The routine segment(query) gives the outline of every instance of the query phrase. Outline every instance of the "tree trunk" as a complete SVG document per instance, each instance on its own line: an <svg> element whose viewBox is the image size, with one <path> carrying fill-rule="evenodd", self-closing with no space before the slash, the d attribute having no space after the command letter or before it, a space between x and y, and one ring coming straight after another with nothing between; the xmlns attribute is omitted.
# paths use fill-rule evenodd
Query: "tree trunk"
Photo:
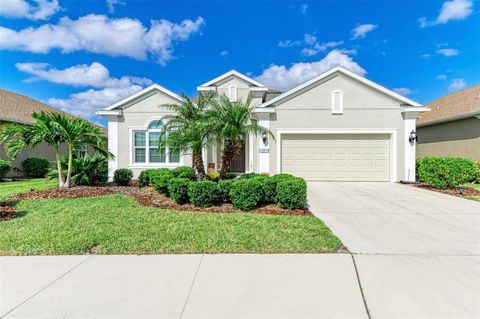
<svg viewBox="0 0 480 319"><path fill-rule="evenodd" d="M56 150L56 162L57 166L58 178L59 188L63 188L64 187L63 174L61 163L61 158L59 153L59 149L57 147Z"/></svg>
<svg viewBox="0 0 480 319"><path fill-rule="evenodd" d="M68 151L69 151L68 158L67 174L66 179L64 186L65 188L69 188L71 183L72 164L73 160L73 155L71 146L69 146Z"/></svg>
<svg viewBox="0 0 480 319"><path fill-rule="evenodd" d="M206 179L205 168L204 168L202 152L201 149L199 152L198 150L192 152L192 159L193 165L196 171L199 180L203 180Z"/></svg>
<svg viewBox="0 0 480 319"><path fill-rule="evenodd" d="M226 175L230 170L231 163L236 153L236 146L229 141L227 139L224 143L224 146L222 152L222 156L221 161L222 159L222 165L220 173L220 178L223 179L227 176Z"/></svg>

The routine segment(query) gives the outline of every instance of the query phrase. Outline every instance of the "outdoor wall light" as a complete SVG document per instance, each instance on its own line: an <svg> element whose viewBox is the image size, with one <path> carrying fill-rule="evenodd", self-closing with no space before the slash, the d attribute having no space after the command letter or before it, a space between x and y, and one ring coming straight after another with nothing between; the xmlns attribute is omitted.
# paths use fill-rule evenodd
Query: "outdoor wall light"
<svg viewBox="0 0 480 319"><path fill-rule="evenodd" d="M265 147L268 146L268 137L267 133L263 132L265 133L262 133L262 141Z"/></svg>
<svg viewBox="0 0 480 319"><path fill-rule="evenodd" d="M409 142L413 144L413 143L417 142L418 138L418 136L416 134L415 130L412 130L410 133L409 138Z"/></svg>

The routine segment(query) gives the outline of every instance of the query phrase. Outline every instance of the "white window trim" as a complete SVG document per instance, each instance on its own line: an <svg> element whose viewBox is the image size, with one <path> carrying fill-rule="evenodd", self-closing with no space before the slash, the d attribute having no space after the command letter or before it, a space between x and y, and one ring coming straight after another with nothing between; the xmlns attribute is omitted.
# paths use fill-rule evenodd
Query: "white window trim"
<svg viewBox="0 0 480 319"><path fill-rule="evenodd" d="M184 166L184 157L182 153L180 153L180 158L179 162L172 163L169 161L170 152L167 146L165 154L166 158L165 162L149 162L150 149L148 136L148 132L160 132L160 129L148 129L149 125L154 121L158 121L160 119L157 117L151 119L143 126L133 126L129 127L129 167L135 168L139 168L172 167ZM145 147L139 147L146 149L145 157L146 161L142 163L138 163L134 160L135 155L134 148L135 148L133 136L135 131L144 131L145 133L146 143Z"/></svg>
<svg viewBox="0 0 480 319"><path fill-rule="evenodd" d="M332 114L343 114L343 92L340 90L333 90L331 94L331 108ZM338 111L335 110L335 95L336 93L340 93L340 110Z"/></svg>
<svg viewBox="0 0 480 319"><path fill-rule="evenodd" d="M276 174L282 173L281 166L281 142L282 135L289 134L390 134L390 182L397 182L397 174L398 170L397 163L397 133L398 129L368 128L356 128L334 129L330 128L320 129L313 128L297 129L281 129L277 129L276 144Z"/></svg>
<svg viewBox="0 0 480 319"><path fill-rule="evenodd" d="M230 85L228 88L228 96L230 101L233 102L237 102L238 100L238 89L236 85ZM232 94L232 89L234 89L233 92L233 97Z"/></svg>

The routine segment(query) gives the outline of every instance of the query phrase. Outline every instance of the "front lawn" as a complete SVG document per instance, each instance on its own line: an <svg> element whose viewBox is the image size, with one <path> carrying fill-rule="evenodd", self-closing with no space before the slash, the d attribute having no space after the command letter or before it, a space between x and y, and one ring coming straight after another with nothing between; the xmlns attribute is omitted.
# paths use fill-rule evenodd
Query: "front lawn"
<svg viewBox="0 0 480 319"><path fill-rule="evenodd" d="M38 178L36 179L31 179L12 182L4 182L0 183L0 202L14 195L22 193L29 192L32 188L36 190L40 190L53 188L58 187L58 180L51 180L43 178Z"/></svg>
<svg viewBox="0 0 480 319"><path fill-rule="evenodd" d="M344 247L340 241L319 219L309 216L260 215L241 213L224 214L220 213L182 212L141 206L133 198L123 195L104 196L70 199L38 199L21 201L17 205L18 218L0 223L0 255L80 254L94 252L102 254L144 254L167 253L318 253L334 252Z"/></svg>

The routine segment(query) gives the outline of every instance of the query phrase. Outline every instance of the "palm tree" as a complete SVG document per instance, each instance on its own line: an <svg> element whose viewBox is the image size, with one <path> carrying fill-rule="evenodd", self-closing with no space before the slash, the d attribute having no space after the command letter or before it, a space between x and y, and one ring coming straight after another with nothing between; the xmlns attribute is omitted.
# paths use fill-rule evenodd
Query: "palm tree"
<svg viewBox="0 0 480 319"><path fill-rule="evenodd" d="M51 146L55 149L57 169L60 189L61 187L70 188L73 156L73 152L78 149L90 147L97 151L105 157L111 157L112 155L107 149L105 139L100 128L93 125L89 122L78 117L74 118L59 113L43 112L31 114L34 121L32 125L25 125L13 124L5 126L0 129L0 143L6 143L7 153L13 160L22 149L36 147L39 143L44 142ZM64 180L61 162L63 144L67 146L67 151L66 156L68 157L67 172L65 180Z"/></svg>
<svg viewBox="0 0 480 319"><path fill-rule="evenodd" d="M222 158L222 162L220 174L220 178L225 178L227 172L229 172L231 163L235 155L239 155L248 135L252 133L256 135L261 134L269 134L273 139L273 134L266 128L251 121L253 109L252 102L253 97L251 94L244 103L242 100L234 102L229 100L227 96L223 94L217 99L213 100L212 109L208 111L208 122L215 122L215 132L218 139L223 141Z"/></svg>
<svg viewBox="0 0 480 319"><path fill-rule="evenodd" d="M190 149L192 153L192 163L199 179L205 179L206 177L202 153L203 148L207 147L213 143L213 125L207 121L206 114L207 110L211 104L212 94L200 94L197 104L184 95L184 101L181 105L173 104L165 104L161 106L176 113L170 115L166 115L161 118L164 123L160 147L167 146L178 150L182 152Z"/></svg>

